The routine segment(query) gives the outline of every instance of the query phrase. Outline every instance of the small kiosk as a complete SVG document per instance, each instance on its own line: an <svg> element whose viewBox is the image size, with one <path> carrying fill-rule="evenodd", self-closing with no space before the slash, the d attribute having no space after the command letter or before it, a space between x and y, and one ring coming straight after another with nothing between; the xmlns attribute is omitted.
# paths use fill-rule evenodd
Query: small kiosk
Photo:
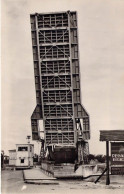
<svg viewBox="0 0 124 194"><path fill-rule="evenodd" d="M34 145L32 144L16 144L16 169L25 168L29 168L33 167L33 163L34 149Z"/></svg>
<svg viewBox="0 0 124 194"><path fill-rule="evenodd" d="M110 179L109 172L110 168L109 163L109 141L111 144L111 174L114 175L124 175L124 130L104 130L100 131L100 141L106 141L106 168L102 174L95 182L95 183L100 179L102 175L106 172L106 185L109 185L110 183Z"/></svg>
<svg viewBox="0 0 124 194"><path fill-rule="evenodd" d="M16 162L16 149L12 149L14 150L9 150L9 166L15 166Z"/></svg>

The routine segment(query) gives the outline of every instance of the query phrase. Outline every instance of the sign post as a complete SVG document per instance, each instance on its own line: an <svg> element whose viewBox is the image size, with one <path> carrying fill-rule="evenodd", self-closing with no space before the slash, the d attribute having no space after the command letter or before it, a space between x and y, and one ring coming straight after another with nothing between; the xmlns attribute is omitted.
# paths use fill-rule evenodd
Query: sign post
<svg viewBox="0 0 124 194"><path fill-rule="evenodd" d="M109 141L106 141L106 166L107 170L106 175L106 185L109 185L110 183L109 170Z"/></svg>

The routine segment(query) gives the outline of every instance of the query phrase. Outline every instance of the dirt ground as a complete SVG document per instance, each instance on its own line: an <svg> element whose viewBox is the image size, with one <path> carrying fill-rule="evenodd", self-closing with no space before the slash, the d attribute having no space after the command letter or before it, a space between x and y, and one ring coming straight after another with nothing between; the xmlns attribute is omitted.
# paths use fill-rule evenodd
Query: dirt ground
<svg viewBox="0 0 124 194"><path fill-rule="evenodd" d="M92 177L88 179L82 180L57 180L58 184L57 185L51 184L30 184L24 183L22 170L18 171L8 170L3 170L1 173L1 187L2 194L12 193L11 194L17 193L15 194L22 193L26 193L24 194L30 193L34 193L51 194L55 193L59 194L63 193L66 194L71 194L75 193L76 194L81 193L86 194L84 193L92 194L96 194L96 193L98 190L100 194L105 193L105 194L108 193L117 194L124 193L124 176L119 175L117 176L110 176L110 178L111 184L107 186L105 184L105 176L96 184L93 182L98 178L96 177Z"/></svg>

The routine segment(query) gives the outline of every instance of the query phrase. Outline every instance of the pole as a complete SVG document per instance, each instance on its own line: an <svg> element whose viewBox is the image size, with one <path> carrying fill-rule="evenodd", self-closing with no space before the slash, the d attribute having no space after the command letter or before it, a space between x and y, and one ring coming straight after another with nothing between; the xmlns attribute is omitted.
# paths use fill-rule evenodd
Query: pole
<svg viewBox="0 0 124 194"><path fill-rule="evenodd" d="M106 141L106 166L107 170L106 175L106 185L109 185L110 183L109 170L109 141Z"/></svg>
<svg viewBox="0 0 124 194"><path fill-rule="evenodd" d="M99 181L99 180L104 174L107 170L107 168L105 168L105 169L100 176L96 179L95 184Z"/></svg>

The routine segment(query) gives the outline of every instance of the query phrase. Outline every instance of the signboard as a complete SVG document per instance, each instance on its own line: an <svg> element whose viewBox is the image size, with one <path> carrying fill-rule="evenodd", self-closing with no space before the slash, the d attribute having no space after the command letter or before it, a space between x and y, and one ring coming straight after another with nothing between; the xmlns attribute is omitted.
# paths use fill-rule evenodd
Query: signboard
<svg viewBox="0 0 124 194"><path fill-rule="evenodd" d="M114 174L118 175L116 174L120 175L118 174L124 174L124 142L113 142L115 143L111 143L111 167L112 165L111 170L111 174L115 175Z"/></svg>
<svg viewBox="0 0 124 194"><path fill-rule="evenodd" d="M111 167L111 174L114 175L124 175L124 167Z"/></svg>
<svg viewBox="0 0 124 194"><path fill-rule="evenodd" d="M111 165L124 165L124 142L113 142L115 143L111 143Z"/></svg>

